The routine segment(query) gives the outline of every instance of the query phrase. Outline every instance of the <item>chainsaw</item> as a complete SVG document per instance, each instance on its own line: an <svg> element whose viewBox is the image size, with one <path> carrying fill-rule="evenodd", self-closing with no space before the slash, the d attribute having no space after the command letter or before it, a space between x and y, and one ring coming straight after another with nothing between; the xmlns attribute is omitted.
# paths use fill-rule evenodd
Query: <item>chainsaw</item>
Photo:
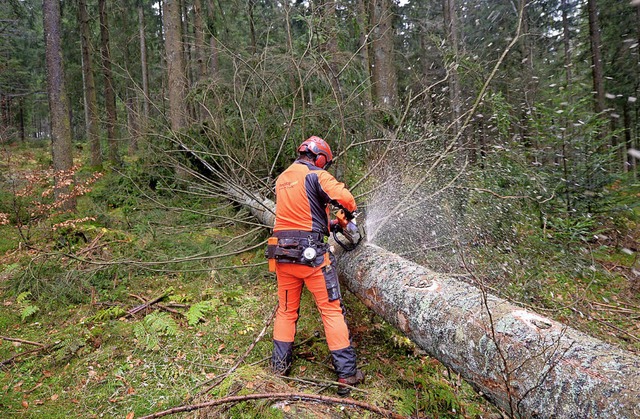
<svg viewBox="0 0 640 419"><path fill-rule="evenodd" d="M340 208L336 214L337 223L332 226L333 239L346 251L351 251L355 249L362 240L364 233L362 229L356 224L356 214L352 213Z"/></svg>

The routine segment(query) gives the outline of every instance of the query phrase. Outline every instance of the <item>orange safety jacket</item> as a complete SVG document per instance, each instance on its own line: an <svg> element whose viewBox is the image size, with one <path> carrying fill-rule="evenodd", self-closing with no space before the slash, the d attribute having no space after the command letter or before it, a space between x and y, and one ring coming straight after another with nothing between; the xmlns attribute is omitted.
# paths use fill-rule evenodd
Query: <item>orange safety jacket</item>
<svg viewBox="0 0 640 419"><path fill-rule="evenodd" d="M276 182L276 217L274 232L292 230L315 232L328 235L330 230L329 219L329 204L341 207L353 213L357 207L353 196L343 183L339 182L328 172L315 166L311 163L301 160L297 160L279 176Z"/></svg>

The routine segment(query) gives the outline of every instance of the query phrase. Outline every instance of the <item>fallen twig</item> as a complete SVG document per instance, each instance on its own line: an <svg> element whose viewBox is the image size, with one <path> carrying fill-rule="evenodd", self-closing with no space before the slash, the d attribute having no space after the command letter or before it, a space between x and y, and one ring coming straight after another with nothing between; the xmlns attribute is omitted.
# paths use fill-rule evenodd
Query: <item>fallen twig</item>
<svg viewBox="0 0 640 419"><path fill-rule="evenodd" d="M24 340L23 339L13 338L5 336L0 336L0 339L13 342L17 342L41 347L45 347L47 345L41 343Z"/></svg>
<svg viewBox="0 0 640 419"><path fill-rule="evenodd" d="M293 377L281 376L282 379L295 381L313 385L326 387L327 386L334 386L343 387L359 392L366 394L370 394L367 391L353 386L335 381L323 379L309 378L299 378Z"/></svg>
<svg viewBox="0 0 640 419"><path fill-rule="evenodd" d="M624 335L626 335L631 338L637 342L640 342L640 338L632 334L627 331L620 328L614 325L607 321L594 316L590 316L590 319L591 318L599 323L604 325Z"/></svg>
<svg viewBox="0 0 640 419"><path fill-rule="evenodd" d="M612 309L611 310L611 311L615 311L623 313L633 314L640 313L640 309L631 309L615 305L602 303L597 301L593 301L592 304Z"/></svg>
<svg viewBox="0 0 640 419"><path fill-rule="evenodd" d="M7 365L13 362L18 358L27 355L45 350L51 348L52 345L47 345L45 346L39 347L32 350L20 353L13 356L1 362L0 363L0 367Z"/></svg>
<svg viewBox="0 0 640 419"><path fill-rule="evenodd" d="M160 309L173 314L177 315L178 316L185 317L187 316L183 313L175 309L174 309L162 304L157 304L157 307Z"/></svg>
<svg viewBox="0 0 640 419"><path fill-rule="evenodd" d="M198 404L179 406L163 411L144 416L138 419L150 419L157 418L181 412L188 412L229 403L234 403L251 400L267 399L272 400L284 400L313 401L325 403L347 405L363 409L380 415L384 417L399 419L404 417L391 411L363 402L348 398L341 398L303 393L263 393L261 394L253 394L227 397Z"/></svg>
<svg viewBox="0 0 640 419"><path fill-rule="evenodd" d="M167 304L167 305L156 303L156 306L160 309L174 314L179 316L186 317L183 313L170 307L170 306L185 307L189 307L188 305L180 304L175 305L171 304ZM147 300L144 298L135 294L129 294L129 295L138 299L145 304L147 304Z"/></svg>
<svg viewBox="0 0 640 419"><path fill-rule="evenodd" d="M131 316L143 310L160 301L166 297L169 293L170 292L164 292L164 293L157 297L131 309L127 312L127 315ZM133 296L139 299L141 299L141 297L134 295Z"/></svg>

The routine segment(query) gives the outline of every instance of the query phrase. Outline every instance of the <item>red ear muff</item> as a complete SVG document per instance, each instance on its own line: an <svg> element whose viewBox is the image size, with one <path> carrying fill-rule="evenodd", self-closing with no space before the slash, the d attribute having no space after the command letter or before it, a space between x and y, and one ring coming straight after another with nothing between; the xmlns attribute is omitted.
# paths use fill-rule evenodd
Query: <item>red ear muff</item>
<svg viewBox="0 0 640 419"><path fill-rule="evenodd" d="M325 166L327 162L327 161L325 156L320 154L321 155L317 155L314 162L315 166L321 168L322 170Z"/></svg>

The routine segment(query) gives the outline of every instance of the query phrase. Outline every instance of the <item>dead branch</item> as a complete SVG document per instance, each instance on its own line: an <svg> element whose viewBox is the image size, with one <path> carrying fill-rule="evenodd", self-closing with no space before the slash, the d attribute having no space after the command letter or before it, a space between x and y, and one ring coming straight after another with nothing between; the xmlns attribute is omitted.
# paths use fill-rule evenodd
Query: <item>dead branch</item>
<svg viewBox="0 0 640 419"><path fill-rule="evenodd" d="M52 347L52 345L47 345L45 346L36 348L32 350L20 353L13 356L1 362L0 363L0 367L4 367L6 365L10 364L16 360L17 359L21 357L35 353L45 350L46 350Z"/></svg>
<svg viewBox="0 0 640 419"><path fill-rule="evenodd" d="M174 305L173 304L165 305L158 303L154 304L161 310L177 315L185 318L185 314L175 309L169 307ZM133 294L129 294L129 295L138 299L145 305L148 301L144 298L140 296ZM190 306L182 304L178 304L177 306L185 308L186 307L187 308Z"/></svg>
<svg viewBox="0 0 640 419"><path fill-rule="evenodd" d="M312 401L330 404L348 405L372 412L384 417L398 419L402 419L402 416L391 411L360 401L348 398L341 398L325 396L315 394L299 393L258 393L240 396L232 396L197 404L180 406L163 411L144 416L138 419L149 419L158 418L182 412L188 412L205 408L231 403L235 403L252 400L268 399L273 401L278 400Z"/></svg>
<svg viewBox="0 0 640 419"><path fill-rule="evenodd" d="M181 317L185 317L187 316L183 313L175 309L174 309L162 304L156 304L158 308L162 310L173 314Z"/></svg>
<svg viewBox="0 0 640 419"><path fill-rule="evenodd" d="M8 337L6 336L0 336L0 339L8 341L21 343L31 345L42 347L45 347L46 345L36 342L29 341L21 339Z"/></svg>
<svg viewBox="0 0 640 419"><path fill-rule="evenodd" d="M127 312L127 316L131 316L143 310L148 308L152 305L155 304L163 299L169 294L168 292L164 292L164 293L157 297L131 309ZM136 295L133 296L140 299L142 297L134 296Z"/></svg>
<svg viewBox="0 0 640 419"><path fill-rule="evenodd" d="M346 384L331 380L312 378L309 377L301 379L301 378L282 376L283 379L293 381L319 386L328 387L334 386L341 387L345 387L351 390L359 392L366 394L369 394L369 392L360 388L356 387Z"/></svg>

